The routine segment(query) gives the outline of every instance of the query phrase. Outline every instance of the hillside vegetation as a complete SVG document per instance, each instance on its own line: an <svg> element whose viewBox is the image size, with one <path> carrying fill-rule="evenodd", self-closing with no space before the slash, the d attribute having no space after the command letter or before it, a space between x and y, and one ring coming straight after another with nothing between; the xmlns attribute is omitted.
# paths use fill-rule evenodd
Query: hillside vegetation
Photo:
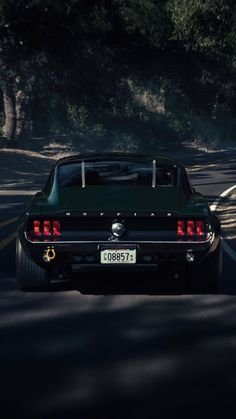
<svg viewBox="0 0 236 419"><path fill-rule="evenodd" d="M236 6L235 0L66 0L62 2L51 0L0 0L0 86L2 95L1 112L2 139L11 147L18 147L29 138L29 145L38 138L65 138L77 144L85 144L91 142L108 147L112 144L118 149L134 149L144 145L152 147L192 140L217 141L234 140L236 125Z"/></svg>

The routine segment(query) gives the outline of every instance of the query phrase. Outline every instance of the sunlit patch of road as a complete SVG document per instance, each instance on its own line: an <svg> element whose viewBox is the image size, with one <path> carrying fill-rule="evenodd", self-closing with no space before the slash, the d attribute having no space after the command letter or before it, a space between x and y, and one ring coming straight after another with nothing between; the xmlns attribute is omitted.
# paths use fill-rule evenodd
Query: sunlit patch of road
<svg viewBox="0 0 236 419"><path fill-rule="evenodd" d="M13 196L15 197L20 196L30 196L35 194L35 193L40 189L36 187L35 189L31 187L30 186L30 190L26 189L5 189L1 190L0 188L0 197L7 196ZM16 186L15 184L14 186Z"/></svg>
<svg viewBox="0 0 236 419"><path fill-rule="evenodd" d="M2 362L8 367L2 371L5 383L2 391L9 403L13 394L18 411L28 418L37 417L50 417L50 412L54 412L56 418L62 418L71 409L77 410L77 417L91 417L91 411L94 407L97 417L104 417L104 407L108 400L115 406L119 403L127 403L128 417L142 418L148 404L152 418L156 417L156 407L155 398L158 393L158 408L162 417L168 417L172 408L179 416L184 407L180 405L181 397L188 398L188 403L199 406L205 401L207 386L212 395L208 399L212 409L223 379L225 391L229 389L233 373L229 375L229 370L235 362L235 296L197 296L101 295L81 295L75 288L74 291L54 293L31 293L9 292L3 308L5 320L9 319L9 324L0 320L0 331L6 336L1 345ZM109 417L114 417L111 410ZM167 406L166 399L171 402ZM29 376L34 378L28 381Z"/></svg>
<svg viewBox="0 0 236 419"><path fill-rule="evenodd" d="M220 204L217 209L217 213L220 218L224 238L230 240L236 239L236 193L234 193L229 196L226 197Z"/></svg>

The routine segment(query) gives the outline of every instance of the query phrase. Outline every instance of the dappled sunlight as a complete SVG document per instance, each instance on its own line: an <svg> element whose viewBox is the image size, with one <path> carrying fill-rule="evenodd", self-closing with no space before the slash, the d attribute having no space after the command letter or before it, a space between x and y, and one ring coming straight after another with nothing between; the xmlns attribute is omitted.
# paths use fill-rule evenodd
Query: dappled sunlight
<svg viewBox="0 0 236 419"><path fill-rule="evenodd" d="M135 80L127 79L127 85L134 99L138 104L143 106L147 111L154 113L164 115L166 111L165 106L165 90L161 86L157 87L156 83L151 86L144 86L139 83Z"/></svg>
<svg viewBox="0 0 236 419"><path fill-rule="evenodd" d="M236 366L235 346L236 310L235 297L228 295L190 295L187 283L183 287L179 281L168 282L164 275L122 275L122 280L118 274L105 275L100 281L95 275L85 285L91 274L84 275L84 280L77 274L68 284L53 283L50 292L25 293L16 290L15 277L4 274L15 266L3 268L4 277L1 281L0 333L5 337L1 344L1 356L4 367L1 372L4 385L2 392L5 406L11 407L11 395L14 394L14 403L24 417L51 417L51 411L56 419L64 419L68 412L77 412L75 417L113 417L103 414L113 406L124 406L126 417L142 418L153 412L153 400L157 400L158 408L154 411L164 418L167 411L173 417L180 416L183 409L183 399L186 406L199 406L204 405L213 406L220 393L222 382L226 391L230 392L233 376L230 371ZM19 182L8 179L10 187L0 191L2 201L1 208L9 211L23 204L24 196L34 193L29 183L36 184L42 178L38 170L32 178L32 172L17 168ZM201 173L197 169L189 175L202 191L205 187L210 193L207 197L209 201L215 201L227 179L234 179L235 173L229 170L229 163L219 169L219 178L215 180L213 170L218 170L218 164ZM232 239L236 228L234 203L225 201L219 210L223 228L230 232ZM225 287L231 294L235 294L234 272L232 268Z"/></svg>
<svg viewBox="0 0 236 419"><path fill-rule="evenodd" d="M5 406L11 407L11 395L14 394L14 405L24 417L65 419L69 412L76 412L75 417L111 417L111 406L123 405L126 417L135 417L140 419L147 414L148 405L153 413L153 401L157 399L159 415L164 418L167 411L174 417L182 412L182 401L187 399L190 406L204 404L207 396L209 405L217 398L223 381L225 390L230 388L232 377L229 371L236 363L235 351L229 351L229 345L235 347L236 310L235 297L218 295L171 295L171 284L169 284L169 294L158 295L158 287L155 295L148 295L150 291L145 274L122 281L117 277L109 276L104 284L93 277L97 295L93 295L93 289L90 283L86 294L81 295L79 283L75 280L70 284L53 288L51 292L25 293L16 290L14 277L6 279L1 294L0 334L6 338L1 342L2 369L1 374L4 385L2 392ZM140 282L145 280L145 287L140 287ZM166 405L166 400L171 400L171 404Z"/></svg>
<svg viewBox="0 0 236 419"><path fill-rule="evenodd" d="M221 202L222 193L236 184L236 152L235 141L236 119L236 3L231 0L180 0L50 1L3 1L0 8L1 34L0 42L1 62L0 211L0 263L1 419L176 419L235 418L236 358L236 192ZM107 187L103 197L99 183L106 178L101 168L95 172L85 157L88 152L104 154L104 150L150 154L148 175L142 167L138 176L127 166L123 174L107 174L119 187ZM58 159L74 154L83 154L78 173L71 171L70 182L64 182L63 170L68 171L68 164L57 170L58 178L47 176ZM163 158L165 180L155 155L170 155L187 167L193 190L181 174L182 168ZM135 196L128 192L120 198L123 181L137 184ZM48 178L47 186L32 202L31 197L43 188ZM181 196L174 206L174 194L179 189ZM156 272L140 271L141 267L156 268ZM144 183L150 196L150 204L143 190ZM16 288L35 289L35 292L22 292ZM222 243L223 274L220 283ZM222 241L219 223L213 212L221 219ZM138 215L133 223L131 214ZM154 201L155 213L150 211ZM204 199L208 201L211 215Z"/></svg>
<svg viewBox="0 0 236 419"><path fill-rule="evenodd" d="M166 355L164 354L158 358L156 357L151 357L145 361L141 358L133 360L133 362L117 361L111 364L106 365L102 365L93 372L90 368L81 366L80 373L72 371L70 378L66 384L66 391L60 392L49 398L45 395L43 398L39 398L37 405L32 406L32 412L41 407L41 413L45 409L51 408L55 409L55 405L59 409L67 404L72 407L82 403L86 404L99 402L105 393L109 396L114 397L115 392L128 395L132 394L137 396L143 389L145 385L155 385L156 378L165 380L177 371L179 367L176 356Z"/></svg>
<svg viewBox="0 0 236 419"><path fill-rule="evenodd" d="M0 187L0 196L3 197L7 197L5 196L11 197L12 195L17 196L30 196L35 194L39 189L40 188L36 188L32 190L32 188L28 189L1 189ZM14 185L14 187L16 186L20 186L18 185ZM25 188L25 183L24 186Z"/></svg>
<svg viewBox="0 0 236 419"><path fill-rule="evenodd" d="M158 394L159 411L163 414L166 409L166 400L171 396L173 410L179 409L182 395L190 397L189 403L195 403L194 389L198 391L198 403L205 403L206 382L215 398L222 378L226 389L231 383L232 375L228 373L229 366L236 365L236 359L232 351L230 357L221 358L229 346L236 345L234 333L236 325L236 313L235 298L228 296L184 296L180 297L164 296L82 296L76 291L58 294L42 293L21 294L26 305L11 307L15 313L23 310L22 322L17 322L13 325L9 317L8 339L2 345L2 359L6 361L11 359L14 349L13 343L16 336L20 337L14 357L14 365L18 364L17 368L18 376L12 384L12 391L17 386L18 390L15 394L15 403L25 401L25 413L37 418L40 411L41 418L47 412L53 411L59 419L68 411L78 410L86 415L94 408L98 414L105 407L107 399L115 403L123 399L127 404L127 415L132 411L137 418L142 410ZM31 372L37 379L31 386L30 399L24 388L19 387L21 372L26 363ZM11 376L11 372L8 368L7 374L2 370L7 383ZM27 311L32 313L32 322L28 320ZM47 380L42 380L46 372Z"/></svg>
<svg viewBox="0 0 236 419"><path fill-rule="evenodd" d="M0 209L3 210L10 209L21 206L25 206L25 203L19 202L14 202L16 203L0 204ZM0 194L1 196L1 191Z"/></svg>
<svg viewBox="0 0 236 419"><path fill-rule="evenodd" d="M33 157L41 159L48 159L45 156L32 150L25 150L17 148L3 148L0 150L1 160L2 161L8 161L9 156L11 155L15 156L18 155L18 157L21 156L23 156L25 161L25 157L28 158L29 158L29 156L33 158ZM28 162L29 164L29 159Z"/></svg>
<svg viewBox="0 0 236 419"><path fill-rule="evenodd" d="M0 149L1 174L0 175L0 192L5 190L7 191L11 191L11 194L15 194L17 190L26 190L28 194L31 194L34 189L39 189L39 186L43 185L48 175L51 166L54 160L51 160L42 154L30 150L8 149Z"/></svg>
<svg viewBox="0 0 236 419"><path fill-rule="evenodd" d="M223 237L228 240L235 240L236 238L236 196L235 192L232 192L229 196L225 197L220 204L217 209L217 214L219 217L221 221L221 225Z"/></svg>

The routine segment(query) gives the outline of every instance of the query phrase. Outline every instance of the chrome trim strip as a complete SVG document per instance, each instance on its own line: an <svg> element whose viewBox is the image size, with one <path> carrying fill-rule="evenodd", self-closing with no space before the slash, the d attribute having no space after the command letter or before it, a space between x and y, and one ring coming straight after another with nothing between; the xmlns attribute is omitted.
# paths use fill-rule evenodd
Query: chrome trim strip
<svg viewBox="0 0 236 419"><path fill-rule="evenodd" d="M181 241L143 241L139 240L133 241L96 241L45 241L38 241L36 242L29 239L26 232L24 232L25 239L29 242L33 244L44 244L46 245L51 244L55 245L56 244L78 244L89 243L94 244L92 243L105 244L137 244L141 243L160 244L178 244L183 245L181 244L188 245L194 244L197 245L204 244L209 242L213 243L216 234L212 233L211 235L207 240L203 241L185 241L187 242Z"/></svg>
<svg viewBox="0 0 236 419"><path fill-rule="evenodd" d="M81 172L82 184L82 188L85 188L86 185L85 180L85 164L84 160L82 160L81 165Z"/></svg>
<svg viewBox="0 0 236 419"><path fill-rule="evenodd" d="M155 188L156 186L156 160L153 160L153 164L152 177L152 188Z"/></svg>

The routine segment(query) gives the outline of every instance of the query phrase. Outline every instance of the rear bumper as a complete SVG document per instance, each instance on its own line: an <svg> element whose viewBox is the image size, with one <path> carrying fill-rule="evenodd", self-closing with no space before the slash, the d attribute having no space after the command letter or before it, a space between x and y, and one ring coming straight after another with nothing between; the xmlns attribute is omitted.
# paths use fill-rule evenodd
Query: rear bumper
<svg viewBox="0 0 236 419"><path fill-rule="evenodd" d="M197 264L202 262L214 251L218 244L220 239L218 235L213 234L207 241L197 242L192 242L188 241L184 242L147 242L126 242L118 241L94 242L90 241L84 242L62 242L56 241L52 243L39 243L29 241L24 234L18 234L23 247L28 256L37 264L46 269L56 268L62 271L66 270L71 272L75 272L83 270L107 270L111 269L126 270L132 270L155 269L161 267L167 269L180 269L185 267L188 263ZM112 249L129 248L129 246L136 249L136 264L118 264L114 263L107 265L101 264L100 259L101 249L107 248ZM51 255L55 256L46 262L44 257L48 249ZM193 262L188 262L187 257L188 252L194 256Z"/></svg>

